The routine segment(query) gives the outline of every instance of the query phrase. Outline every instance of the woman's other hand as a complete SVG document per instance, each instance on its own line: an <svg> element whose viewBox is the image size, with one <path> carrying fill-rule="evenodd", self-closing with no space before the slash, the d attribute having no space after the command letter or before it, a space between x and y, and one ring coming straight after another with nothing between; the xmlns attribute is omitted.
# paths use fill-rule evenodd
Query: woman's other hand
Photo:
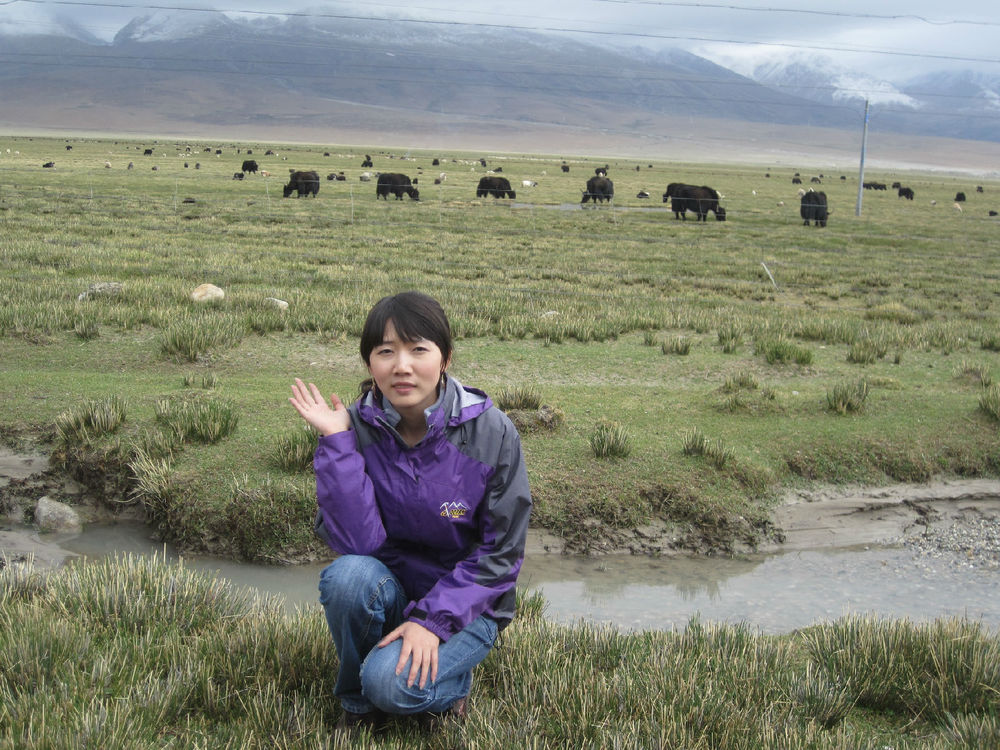
<svg viewBox="0 0 1000 750"><path fill-rule="evenodd" d="M389 633L377 645L381 648L398 639L402 638L402 646L399 660L395 671L397 675L402 673L408 660L412 660L407 681L408 687L412 687L419 675L419 688L424 690L429 676L432 683L436 681L438 668L438 648L440 640L436 635L416 622L406 621Z"/></svg>
<svg viewBox="0 0 1000 750"><path fill-rule="evenodd" d="M292 405L301 416L322 435L329 435L350 429L350 420L348 410L336 394L331 394L330 405L324 400L318 388L311 382L307 386L297 377L291 388L293 396L288 399Z"/></svg>

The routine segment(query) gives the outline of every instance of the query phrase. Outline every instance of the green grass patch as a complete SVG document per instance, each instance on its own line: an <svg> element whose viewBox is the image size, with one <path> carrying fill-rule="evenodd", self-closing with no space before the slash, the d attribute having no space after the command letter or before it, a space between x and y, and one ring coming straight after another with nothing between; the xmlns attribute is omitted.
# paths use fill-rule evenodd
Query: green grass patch
<svg viewBox="0 0 1000 750"><path fill-rule="evenodd" d="M518 616L504 633L503 648L495 648L476 670L469 717L463 722L445 721L429 732L413 719L399 718L378 738L339 735L335 728L341 709L332 695L339 664L324 618L315 608L287 613L276 599L257 597L224 581L159 558L126 556L75 564L45 575L24 564L0 567L0 748L31 750L80 746L82 737L94 747L136 748L160 747L409 748L489 747L502 750L613 747L629 750L654 747L715 749L887 747L935 750L996 747L999 638L977 623L953 618L918 624L851 616L782 636L767 636L744 625L711 624L692 619L681 632L649 631L630 633L592 624L558 625L544 620L545 602L539 595L519 595Z"/></svg>

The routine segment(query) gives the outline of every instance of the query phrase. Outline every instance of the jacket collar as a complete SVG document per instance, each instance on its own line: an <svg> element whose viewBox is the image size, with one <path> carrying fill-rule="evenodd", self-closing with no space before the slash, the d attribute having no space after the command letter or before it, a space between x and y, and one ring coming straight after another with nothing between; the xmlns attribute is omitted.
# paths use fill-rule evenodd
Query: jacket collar
<svg viewBox="0 0 1000 750"><path fill-rule="evenodd" d="M424 411L429 434L446 426L456 426L477 417L493 405L491 399L481 390L464 386L455 377L445 374L445 388L440 390L438 400ZM383 397L376 397L373 390L364 395L358 403L358 414L366 422L373 425L382 425L394 430L401 418L390 402Z"/></svg>

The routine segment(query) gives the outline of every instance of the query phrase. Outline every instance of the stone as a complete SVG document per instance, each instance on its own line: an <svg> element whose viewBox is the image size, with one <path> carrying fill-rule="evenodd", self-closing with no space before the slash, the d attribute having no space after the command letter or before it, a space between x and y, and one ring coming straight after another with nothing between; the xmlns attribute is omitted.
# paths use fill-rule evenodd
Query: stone
<svg viewBox="0 0 1000 750"><path fill-rule="evenodd" d="M264 301L281 310L287 310L289 306L288 302L283 300L271 297L267 297Z"/></svg>
<svg viewBox="0 0 1000 750"><path fill-rule="evenodd" d="M212 284L206 283L200 285L193 290L191 294L192 300L196 302L204 302L221 301L225 296L224 290Z"/></svg>
<svg viewBox="0 0 1000 750"><path fill-rule="evenodd" d="M95 297L108 296L115 296L121 293L123 285L119 282L96 282L89 285L87 290L78 295L77 300L82 301Z"/></svg>
<svg viewBox="0 0 1000 750"><path fill-rule="evenodd" d="M35 523L39 530L47 532L79 533L82 529L82 523L76 510L68 505L51 499L47 496L43 496L37 501L34 512Z"/></svg>

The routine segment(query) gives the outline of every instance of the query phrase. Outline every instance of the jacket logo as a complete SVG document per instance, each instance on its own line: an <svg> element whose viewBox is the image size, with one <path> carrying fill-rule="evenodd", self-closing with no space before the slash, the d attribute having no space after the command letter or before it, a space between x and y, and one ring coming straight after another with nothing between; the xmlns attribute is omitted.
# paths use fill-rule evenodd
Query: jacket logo
<svg viewBox="0 0 1000 750"><path fill-rule="evenodd" d="M469 510L468 506L458 500L454 502L445 502L440 505L440 516L445 518L456 519L464 517Z"/></svg>

